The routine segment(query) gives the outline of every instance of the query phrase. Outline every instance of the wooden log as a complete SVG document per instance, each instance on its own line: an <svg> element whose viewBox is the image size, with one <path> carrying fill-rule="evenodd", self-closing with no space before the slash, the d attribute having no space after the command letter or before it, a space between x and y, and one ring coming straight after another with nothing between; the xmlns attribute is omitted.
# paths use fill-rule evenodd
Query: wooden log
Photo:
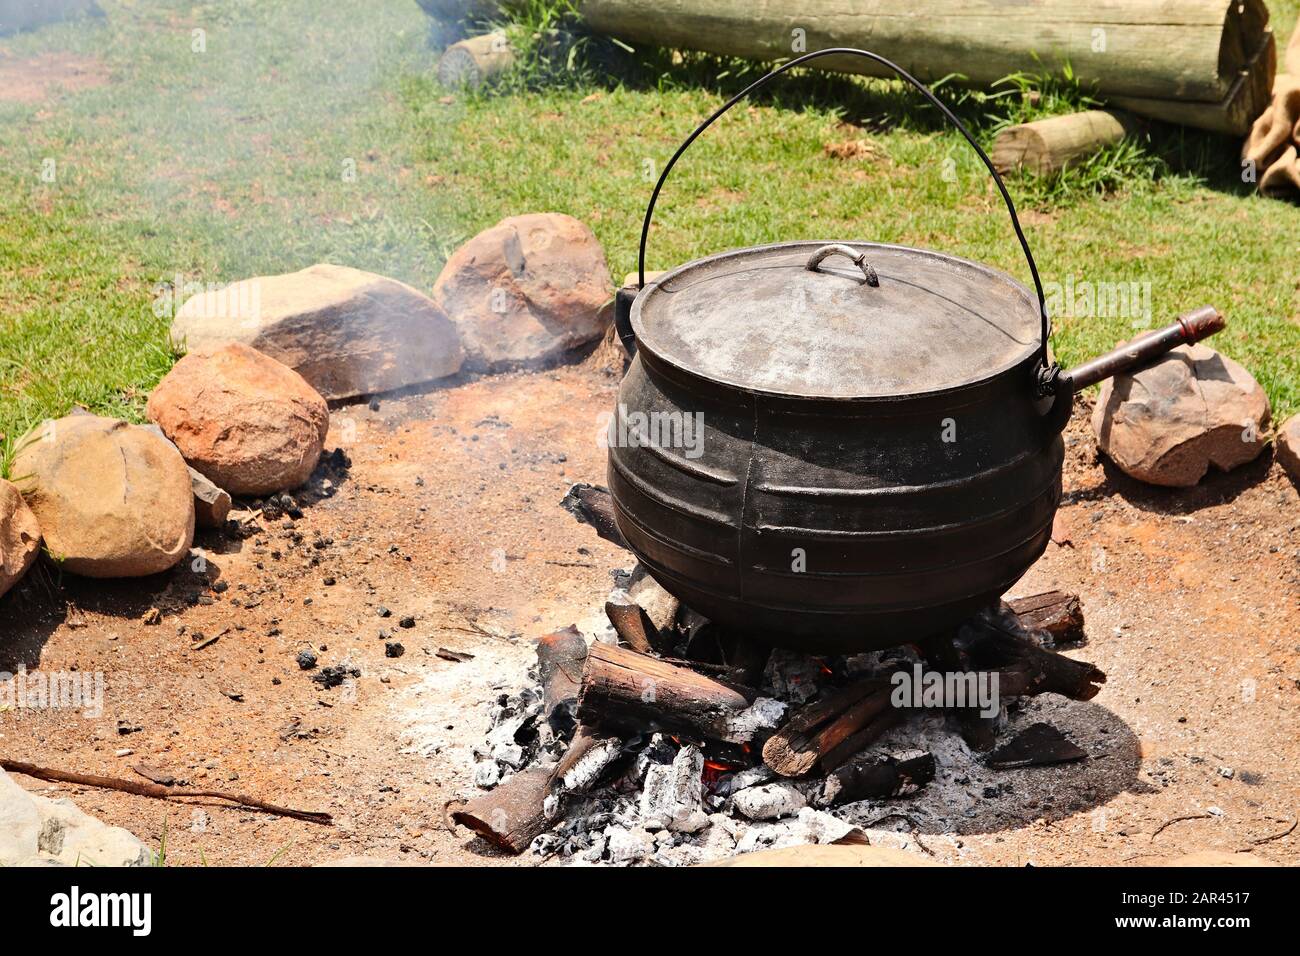
<svg viewBox="0 0 1300 956"><path fill-rule="evenodd" d="M865 754L827 775L819 801L822 806L830 806L866 799L884 799L911 796L918 792L934 778L936 766L933 755L927 752L915 751L900 756Z"/></svg>
<svg viewBox="0 0 1300 956"><path fill-rule="evenodd" d="M641 733L659 731L738 744L748 743L758 731L766 729L751 708L758 696L752 688L726 683L688 669L623 648L597 643L590 648L579 694L577 711L580 722L607 732Z"/></svg>
<svg viewBox="0 0 1300 956"><path fill-rule="evenodd" d="M474 798L452 813L453 821L472 830L498 848L514 854L523 853L535 838L551 826L543 808L553 774L552 767L538 766L518 772L503 784Z"/></svg>
<svg viewBox="0 0 1300 956"><path fill-rule="evenodd" d="M537 648L539 678L543 688L543 716L557 732L566 732L574 726L577 696L587 653L587 643L578 630L572 626L550 633L539 640Z"/></svg>
<svg viewBox="0 0 1300 956"><path fill-rule="evenodd" d="M1141 123L1130 114L1116 110L1090 110L1067 115L1057 116L1005 128L997 136L990 156L997 170L1003 174L1024 168L1041 176L1056 173L1091 156L1107 145L1112 145L1140 132Z"/></svg>
<svg viewBox="0 0 1300 956"><path fill-rule="evenodd" d="M578 7L589 29L632 41L763 60L788 58L798 52L841 46L865 48L890 58L926 82L957 74L970 85L988 86L1013 73L1061 72L1067 64L1083 85L1105 94L1210 102L1222 101L1264 40L1269 11L1262 0L1048 0L1013 4L999 0L877 0L865 5L853 0L805 0L796 6L779 0L678 0L670 4L647 5L643 0L581 0ZM827 58L825 68L879 75L890 75L859 57L841 61Z"/></svg>
<svg viewBox="0 0 1300 956"><path fill-rule="evenodd" d="M588 29L634 42L770 61L829 47L863 47L895 61L924 82L948 78L969 86L986 88L1012 74L1062 73L1068 64L1083 86L1114 105L1143 116L1231 135L1244 135L1268 102L1277 63L1265 0L1045 0L1009 5L1001 0L876 0L867 8L853 0L808 0L796 6L774 0L682 0L650 7L641 0L579 0L579 10ZM891 73L863 58L827 58L813 64L817 68L892 77ZM523 0L474 0L481 17L521 8Z"/></svg>
<svg viewBox="0 0 1300 956"><path fill-rule="evenodd" d="M1058 645L1084 642L1085 638L1083 609L1078 595L1058 591L1051 591L1007 601L1007 605L1018 617L1022 626L1034 631L1041 631L1050 636L1052 643Z"/></svg>
<svg viewBox="0 0 1300 956"><path fill-rule="evenodd" d="M762 753L764 764L784 777L800 777L809 774L828 753L833 753L836 759L846 758L867 745L892 724L888 721L876 721L890 706L889 683L875 679L868 679L833 692L799 710L767 740ZM857 750L848 753L842 748L848 740L857 745Z"/></svg>
<svg viewBox="0 0 1300 956"><path fill-rule="evenodd" d="M606 615L623 645L643 654L649 654L659 650L659 632L647 614L625 591L615 591L605 603Z"/></svg>
<svg viewBox="0 0 1300 956"><path fill-rule="evenodd" d="M1141 116L1173 124L1193 127L1229 136L1244 136L1249 132L1254 122L1271 103L1273 85L1277 68L1276 42L1273 33L1266 33L1263 44L1255 52L1245 67L1239 71L1227 94L1218 101L1204 102L1190 99L1119 95L1107 96L1109 103Z"/></svg>
<svg viewBox="0 0 1300 956"><path fill-rule="evenodd" d="M568 511L580 522L591 526L601 538L626 549L630 550L629 546L619 530L616 522L613 502L608 489L598 486L582 483L572 485L560 505Z"/></svg>
<svg viewBox="0 0 1300 956"><path fill-rule="evenodd" d="M504 34L490 33L456 42L447 47L440 58L437 68L438 81L445 87L478 89L492 77L504 72L513 65L514 55Z"/></svg>
<svg viewBox="0 0 1300 956"><path fill-rule="evenodd" d="M1076 700L1093 699L1106 679L1106 675L1092 664L1072 659L1040 647L1023 628L1018 617L1006 606L981 613L962 626L952 644L957 662L941 659L935 662L944 670L981 671L997 671L999 676L999 695L1004 698L1054 693ZM932 642L931 649L942 642Z"/></svg>

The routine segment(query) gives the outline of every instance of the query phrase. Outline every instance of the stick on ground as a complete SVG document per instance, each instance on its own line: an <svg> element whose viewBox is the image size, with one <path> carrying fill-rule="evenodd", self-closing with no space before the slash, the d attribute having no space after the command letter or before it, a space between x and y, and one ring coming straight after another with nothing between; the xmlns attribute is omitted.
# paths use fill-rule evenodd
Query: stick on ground
<svg viewBox="0 0 1300 956"><path fill-rule="evenodd" d="M328 826L332 826L332 817L329 813L305 811L281 807L251 797L214 790L165 787L157 784L46 768L0 757L0 769L43 780L113 790L156 799L171 800L179 798L205 797L226 800L239 806Z"/></svg>

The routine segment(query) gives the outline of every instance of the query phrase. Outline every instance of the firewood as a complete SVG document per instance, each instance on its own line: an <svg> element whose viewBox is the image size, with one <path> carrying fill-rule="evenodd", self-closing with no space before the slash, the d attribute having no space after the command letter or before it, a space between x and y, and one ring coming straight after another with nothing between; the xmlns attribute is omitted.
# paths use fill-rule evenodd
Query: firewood
<svg viewBox="0 0 1300 956"><path fill-rule="evenodd" d="M1052 117L1007 127L998 134L990 154L995 166L1001 174L1024 168L1041 175L1056 173L1087 158L1106 146L1115 144L1140 132L1141 123L1129 113L1116 110L1087 110L1072 114Z"/></svg>
<svg viewBox="0 0 1300 956"><path fill-rule="evenodd" d="M1075 660L1041 648L1030 640L985 623L973 626L979 630L962 651L969 671L996 670L999 675L999 692L1002 697L1031 696L1046 693L1055 693L1074 700L1089 700L1096 696L1106 679L1104 672L1089 663Z"/></svg>
<svg viewBox="0 0 1300 956"><path fill-rule="evenodd" d="M831 773L850 761L882 736L885 732L902 722L909 713L906 709L890 706L878 713L860 730L846 738L841 742L825 750L819 762L822 772Z"/></svg>
<svg viewBox="0 0 1300 956"><path fill-rule="evenodd" d="M437 68L438 81L444 86L451 88L467 87L475 90L484 84L488 79L505 71L514 63L514 55L506 36L500 33L491 33L456 42L447 47L440 58Z"/></svg>
<svg viewBox="0 0 1300 956"><path fill-rule="evenodd" d="M607 616L623 644L640 653L649 654L659 649L659 632L643 608L622 590L613 592L605 604L605 611Z"/></svg>
<svg viewBox="0 0 1300 956"><path fill-rule="evenodd" d="M1008 606L1019 618L1022 625L1031 630L1043 631L1050 635L1052 642L1057 645L1079 643L1085 640L1083 609L1078 596L1060 591L1051 591L1007 601Z"/></svg>
<svg viewBox="0 0 1300 956"><path fill-rule="evenodd" d="M453 821L472 830L497 847L515 854L523 853L535 838L551 827L543 808L553 774L553 767L539 766L518 772L503 784L474 798L452 813Z"/></svg>
<svg viewBox="0 0 1300 956"><path fill-rule="evenodd" d="M579 483L572 485L560 505L568 511L579 521L592 527L601 538L620 547L631 550L617 526L612 498L608 490L600 486Z"/></svg>
<svg viewBox="0 0 1300 956"><path fill-rule="evenodd" d="M698 663L719 665L727 668L730 679L749 686L760 684L773 648L739 631L707 622L700 626L693 626L687 631L690 635L687 643L686 654L689 659Z"/></svg>
<svg viewBox="0 0 1300 956"><path fill-rule="evenodd" d="M1043 0L1012 4L991 0L873 0L868 11L840 0L805 0L800 5L734 0L679 0L668 9L651 10L643 0L578 0L584 28L629 42L768 61L789 57L792 29L806 30L806 48L863 47L894 60L930 83L950 76L963 85L987 89L1012 74L1060 74L1068 67L1080 84L1111 104L1146 117L1241 136L1268 104L1276 67L1275 45L1265 0ZM882 66L861 58L838 56L812 61L815 68L892 77ZM524 0L473 0L474 4L500 10L517 9Z"/></svg>
<svg viewBox="0 0 1300 956"><path fill-rule="evenodd" d="M820 798L821 806L830 806L866 799L886 799L913 795L933 780L936 768L933 755L927 752L914 751L898 756L864 754L834 771L825 780Z"/></svg>
<svg viewBox="0 0 1300 956"><path fill-rule="evenodd" d="M543 690L543 716L556 730L567 731L573 724L573 715L583 668L587 653L587 642L573 625L546 635L539 640L537 647L538 671Z"/></svg>
<svg viewBox="0 0 1300 956"><path fill-rule="evenodd" d="M618 737L604 735L591 728L580 725L576 730L568 748L553 770L550 788L551 793L570 794L587 792L623 748L623 740Z"/></svg>
<svg viewBox="0 0 1300 956"><path fill-rule="evenodd" d="M839 759L852 755L839 748L859 744L862 748L891 725L888 721L875 722L890 706L890 692L887 682L870 678L836 691L803 708L780 727L763 747L764 764L786 778L806 776L829 752ZM875 733L863 733L872 727Z"/></svg>
<svg viewBox="0 0 1300 956"><path fill-rule="evenodd" d="M692 670L623 648L597 643L589 649L576 709L580 722L607 732L640 733L658 731L739 744L752 740L756 733L767 728L782 708L773 701L759 701L754 689L717 680Z"/></svg>

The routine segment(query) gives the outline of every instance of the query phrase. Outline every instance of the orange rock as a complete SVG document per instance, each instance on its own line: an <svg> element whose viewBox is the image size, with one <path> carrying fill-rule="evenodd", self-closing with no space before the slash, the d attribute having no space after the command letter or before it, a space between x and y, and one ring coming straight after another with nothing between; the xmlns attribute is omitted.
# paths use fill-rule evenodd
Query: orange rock
<svg viewBox="0 0 1300 956"><path fill-rule="evenodd" d="M147 416L158 424L193 468L221 488L235 495L264 495L298 487L308 479L319 459L330 420L326 402L299 374L247 345L231 343L198 349L182 358L156 387L147 404Z"/></svg>
<svg viewBox="0 0 1300 956"><path fill-rule="evenodd" d="M24 575L36 558L41 538L39 524L34 514L25 502L17 488L9 482L0 478L0 596L7 592Z"/></svg>
<svg viewBox="0 0 1300 956"><path fill-rule="evenodd" d="M48 552L63 570L91 577L129 577L153 574L169 569L188 553L193 538L194 508L189 472L177 450L156 434L123 421L82 413L46 422L21 439L11 472L39 524Z"/></svg>
<svg viewBox="0 0 1300 956"><path fill-rule="evenodd" d="M548 213L511 217L476 235L450 257L433 288L433 299L456 324L469 361L481 367L518 365L542 362L602 336L609 318L603 308L614 295L609 270L599 242L586 225L567 215Z"/></svg>
<svg viewBox="0 0 1300 956"><path fill-rule="evenodd" d="M1134 373L1118 375L1104 383L1091 420L1100 450L1131 477L1155 485L1187 487L1197 484L1212 465L1225 472L1255 459L1264 448L1264 433L1271 414L1265 392L1245 368L1203 344L1178 347L1153 364Z"/></svg>

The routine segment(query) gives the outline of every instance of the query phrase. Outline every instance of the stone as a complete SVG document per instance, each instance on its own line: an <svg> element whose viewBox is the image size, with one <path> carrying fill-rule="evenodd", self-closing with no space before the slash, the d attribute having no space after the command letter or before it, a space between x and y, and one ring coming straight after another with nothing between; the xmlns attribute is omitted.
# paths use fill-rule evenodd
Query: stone
<svg viewBox="0 0 1300 956"><path fill-rule="evenodd" d="M156 856L142 841L124 829L107 825L82 811L68 799L52 799L28 792L0 769L0 867L51 865L112 867L153 865Z"/></svg>
<svg viewBox="0 0 1300 956"><path fill-rule="evenodd" d="M260 496L296 488L308 479L320 458L330 419L326 402L298 373L247 345L230 343L191 351L175 365L152 392L145 410L148 416L180 450L186 462L206 478L233 495Z"/></svg>
<svg viewBox="0 0 1300 956"><path fill-rule="evenodd" d="M432 298L456 324L469 362L478 367L508 367L546 363L575 348L603 337L611 313L604 309L613 296L612 282L602 248L593 233L581 222L563 214L545 213L510 217L473 237L450 257L434 285Z"/></svg>
<svg viewBox="0 0 1300 956"><path fill-rule="evenodd" d="M1276 441L1276 458L1293 481L1300 483L1300 413L1289 418L1279 429Z"/></svg>
<svg viewBox="0 0 1300 956"><path fill-rule="evenodd" d="M39 551L41 534L38 521L17 488L10 482L0 479L0 596L2 596L20 580L34 562Z"/></svg>
<svg viewBox="0 0 1300 956"><path fill-rule="evenodd" d="M187 299L176 314L171 329L173 340L184 343L191 350L233 342L249 345L294 370L329 401L393 390L455 374L465 358L455 326L433 301L417 289L393 279L349 267L319 263L295 273L246 279L219 290L200 293Z"/></svg>
<svg viewBox="0 0 1300 956"><path fill-rule="evenodd" d="M49 555L63 570L90 577L134 577L163 572L186 556L193 539L194 509L190 478L183 458L171 444L146 429L118 420L82 413L44 422L22 439L12 467L19 488L38 521Z"/></svg>
<svg viewBox="0 0 1300 956"><path fill-rule="evenodd" d="M224 524L232 507L232 497L193 468L187 465L190 476L194 500L196 527L211 529L221 528ZM150 423L145 427L170 444L171 442L156 424Z"/></svg>
<svg viewBox="0 0 1300 956"><path fill-rule="evenodd" d="M1264 448L1263 436L1270 417L1268 398L1260 386L1245 368L1204 344L1178 347L1149 367L1104 382L1091 422L1100 448L1125 474L1150 484L1187 488L1199 482L1211 465L1226 472L1256 458Z"/></svg>

